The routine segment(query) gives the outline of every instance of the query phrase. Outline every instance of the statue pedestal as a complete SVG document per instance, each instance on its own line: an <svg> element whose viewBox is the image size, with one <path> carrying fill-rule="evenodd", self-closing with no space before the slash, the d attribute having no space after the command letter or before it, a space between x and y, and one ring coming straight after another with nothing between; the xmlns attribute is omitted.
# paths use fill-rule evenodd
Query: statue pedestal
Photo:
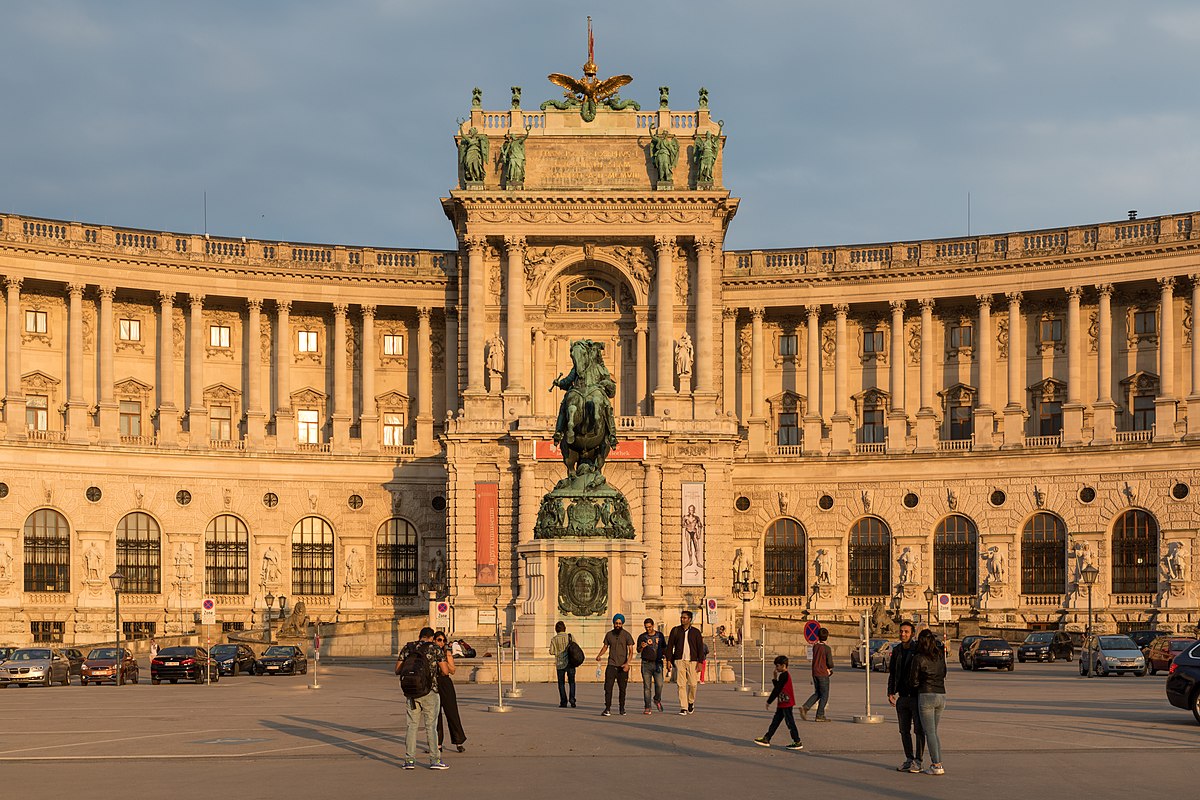
<svg viewBox="0 0 1200 800"><path fill-rule="evenodd" d="M1178 580L1168 580L1164 582L1164 590L1161 595L1159 607L1163 609L1171 609L1194 608L1195 603L1187 598L1187 581Z"/></svg>

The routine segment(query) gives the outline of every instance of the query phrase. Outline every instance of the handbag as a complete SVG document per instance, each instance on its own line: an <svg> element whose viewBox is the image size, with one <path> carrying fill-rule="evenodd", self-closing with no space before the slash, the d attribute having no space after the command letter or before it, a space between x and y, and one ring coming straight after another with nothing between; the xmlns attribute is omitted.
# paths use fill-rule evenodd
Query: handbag
<svg viewBox="0 0 1200 800"><path fill-rule="evenodd" d="M565 651L567 659L568 669L575 669L584 663L586 657L580 646L574 640L572 636L568 633L568 644Z"/></svg>

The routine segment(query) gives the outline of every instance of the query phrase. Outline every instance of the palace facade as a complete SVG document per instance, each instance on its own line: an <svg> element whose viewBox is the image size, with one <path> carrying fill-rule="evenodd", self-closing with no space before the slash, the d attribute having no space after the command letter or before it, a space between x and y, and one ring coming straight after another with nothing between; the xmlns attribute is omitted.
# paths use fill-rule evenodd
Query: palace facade
<svg viewBox="0 0 1200 800"><path fill-rule="evenodd" d="M558 616L651 613L660 618L715 597L724 622L741 613L730 576L746 569L759 588L749 606L759 615L852 620L875 604L926 613L925 589L951 594L955 614L1010 627L1082 623L1089 567L1099 569L1091 599L1106 630L1155 624L1190 631L1200 619L1196 574L1200 424L1200 349L1192 339L1200 289L1200 213L939 240L730 252L722 243L737 210L719 156L706 167L699 155L721 132L702 92L699 109L594 110L473 108L455 140L485 137L483 176L465 174L441 202L459 247L432 251L250 240L0 215L0 259L5 309L3 439L0 443L0 641L99 641L114 625L109 573L126 575L121 614L128 636L187 630L202 597L213 597L227 629L261 625L268 597L305 602L310 618L331 622L424 613L431 596L448 603L446 623L465 635L491 632L491 615L547 631ZM621 438L605 473L630 501L637 546L588 550L611 561L599 580L548 596L544 560L526 559L541 498L564 473L552 435L561 392L547 387L570 368L568 343L581 338L603 342ZM660 170L654 137L675 139L678 159ZM513 142L520 141L521 171L510 170Z"/></svg>

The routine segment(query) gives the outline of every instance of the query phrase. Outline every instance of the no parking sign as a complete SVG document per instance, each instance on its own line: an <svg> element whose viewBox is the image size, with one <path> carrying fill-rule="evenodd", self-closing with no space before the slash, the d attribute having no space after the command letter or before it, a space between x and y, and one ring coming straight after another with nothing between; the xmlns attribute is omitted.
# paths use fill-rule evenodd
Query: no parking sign
<svg viewBox="0 0 1200 800"><path fill-rule="evenodd" d="M948 622L952 621L951 594L942 593L937 595L937 618L939 622Z"/></svg>
<svg viewBox="0 0 1200 800"><path fill-rule="evenodd" d="M811 620L805 624L803 634L806 641L810 644L814 644L819 641L818 632L821 626L819 622L815 620Z"/></svg>
<svg viewBox="0 0 1200 800"><path fill-rule="evenodd" d="M212 598L204 598L202 602L201 617L201 625L216 625L215 604L215 600Z"/></svg>

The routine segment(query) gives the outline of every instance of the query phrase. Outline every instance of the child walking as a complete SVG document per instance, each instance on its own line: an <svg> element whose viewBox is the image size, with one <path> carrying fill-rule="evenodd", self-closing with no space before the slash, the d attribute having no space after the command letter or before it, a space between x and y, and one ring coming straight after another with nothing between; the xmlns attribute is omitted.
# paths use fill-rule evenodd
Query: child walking
<svg viewBox="0 0 1200 800"><path fill-rule="evenodd" d="M775 658L774 663L775 674L773 678L773 690L766 702L768 709L772 702L778 700L776 710L767 732L764 736L753 740L757 744L764 747L770 747L770 741L781 722L785 721L792 738L792 743L785 746L785 749L798 751L803 749L793 713L795 702L794 692L790 675L788 671L788 660L786 656L780 655Z"/></svg>

